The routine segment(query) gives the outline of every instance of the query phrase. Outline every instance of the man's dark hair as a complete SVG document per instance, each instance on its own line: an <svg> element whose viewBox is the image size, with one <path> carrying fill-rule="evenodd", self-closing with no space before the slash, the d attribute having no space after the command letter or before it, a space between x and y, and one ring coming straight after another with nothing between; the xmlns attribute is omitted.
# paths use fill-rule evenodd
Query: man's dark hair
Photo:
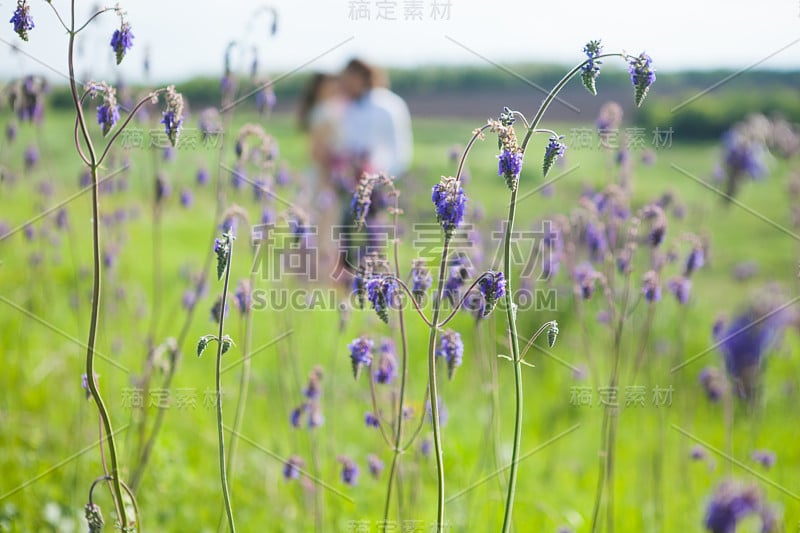
<svg viewBox="0 0 800 533"><path fill-rule="evenodd" d="M345 67L344 72L359 75L365 82L366 86L370 89L378 87L388 87L388 78L382 70L359 59L352 59Z"/></svg>

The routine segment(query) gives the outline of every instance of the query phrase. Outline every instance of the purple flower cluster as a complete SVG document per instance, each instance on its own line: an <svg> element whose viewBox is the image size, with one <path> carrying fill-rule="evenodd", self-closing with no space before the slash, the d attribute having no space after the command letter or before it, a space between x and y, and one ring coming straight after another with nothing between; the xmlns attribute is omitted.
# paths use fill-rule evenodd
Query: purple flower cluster
<svg viewBox="0 0 800 533"><path fill-rule="evenodd" d="M381 342L380 350L381 354L374 372L375 381L381 384L390 384L396 378L397 364L397 360L395 354L395 349L393 341L388 338L384 338Z"/></svg>
<svg viewBox="0 0 800 533"><path fill-rule="evenodd" d="M424 260L415 260L412 267L411 274L412 284L411 291L414 298L421 305L425 300L426 295L432 284L432 277L430 272L425 266Z"/></svg>
<svg viewBox="0 0 800 533"><path fill-rule="evenodd" d="M237 307L237 308L241 315L245 315L250 312L251 300L251 287L249 279L243 279L238 282L234 295Z"/></svg>
<svg viewBox="0 0 800 533"><path fill-rule="evenodd" d="M114 31L110 44L111 47L115 54L117 66L119 65L127 52L133 45L134 36L128 23L123 21L120 28Z"/></svg>
<svg viewBox="0 0 800 533"><path fill-rule="evenodd" d="M177 144L180 131L183 121L182 117L184 104L182 95L176 92L174 86L170 85L166 91L166 101L167 105L166 109L162 114L162 120L159 122L164 125L165 133L173 147Z"/></svg>
<svg viewBox="0 0 800 533"><path fill-rule="evenodd" d="M397 287L397 283L393 278L385 276L375 276L366 282L367 297L378 316L384 323L388 323L388 308L393 302L393 298Z"/></svg>
<svg viewBox="0 0 800 533"><path fill-rule="evenodd" d="M732 480L725 480L717 487L707 507L704 519L704 527L712 533L734 533L737 528L737 524L746 517L752 515L760 515L762 522L762 531L768 533L773 530L773 518L770 510L763 500L763 496L755 485L745 485Z"/></svg>
<svg viewBox="0 0 800 533"><path fill-rule="evenodd" d="M372 353L374 342L363 336L354 340L348 345L354 376L357 379L362 366L370 366L373 358Z"/></svg>
<svg viewBox="0 0 800 533"><path fill-rule="evenodd" d="M301 474L300 470L305 466L303 459L296 455L292 455L285 463L283 469L283 475L286 481L299 479Z"/></svg>
<svg viewBox="0 0 800 533"><path fill-rule="evenodd" d="M643 51L639 56L633 57L629 59L629 71L632 84L635 90L635 103L638 108L645 98L651 85L655 82L656 78L655 71L652 67L652 58Z"/></svg>
<svg viewBox="0 0 800 533"><path fill-rule="evenodd" d="M456 369L461 366L464 352L464 346L460 334L452 330L447 330L441 337L439 345L436 351L436 355L444 357L447 363L448 371L448 378L452 379Z"/></svg>
<svg viewBox="0 0 800 533"><path fill-rule="evenodd" d="M658 275L655 271L651 270L644 274L642 290L646 301L653 303L660 301L661 297L661 290Z"/></svg>
<svg viewBox="0 0 800 533"><path fill-rule="evenodd" d="M690 278L683 276L677 276L667 281L667 288L676 298L680 304L684 305L688 303L692 284Z"/></svg>
<svg viewBox="0 0 800 533"><path fill-rule="evenodd" d="M371 475L375 479L379 478L384 469L384 463L377 456L373 454L369 454L367 458L368 467Z"/></svg>
<svg viewBox="0 0 800 533"><path fill-rule="evenodd" d="M724 375L715 367L706 367L700 372L699 381L709 401L714 402L718 402L725 392L726 388L726 383Z"/></svg>
<svg viewBox="0 0 800 533"><path fill-rule="evenodd" d="M29 7L26 0L18 0L16 9L9 22L13 24L14 30L23 41L28 41L28 31L34 28L34 22L32 17L29 12Z"/></svg>
<svg viewBox="0 0 800 533"><path fill-rule="evenodd" d="M504 177L509 188L513 190L514 186L520 175L523 161L523 155L521 151L512 151L505 148L498 156L498 175Z"/></svg>
<svg viewBox="0 0 800 533"><path fill-rule="evenodd" d="M498 300L502 298L505 294L506 288L506 281L503 272L498 272L488 271L485 275L478 283L478 288L484 299L485 305L482 311L482 317L487 317L494 309Z"/></svg>
<svg viewBox="0 0 800 533"><path fill-rule="evenodd" d="M545 178L557 159L564 156L566 145L559 141L564 138L563 136L557 137L553 136L550 139L545 151L543 162L543 174Z"/></svg>
<svg viewBox="0 0 800 533"><path fill-rule="evenodd" d="M602 61L596 58L602 54L602 43L598 40L591 40L585 46L583 51L587 56L587 60L581 68L581 77L583 84L591 94L596 95L596 80L599 75Z"/></svg>
<svg viewBox="0 0 800 533"><path fill-rule="evenodd" d="M364 226L372 201L372 194L377 176L364 173L360 179L351 201L351 209L355 225L359 228Z"/></svg>
<svg viewBox="0 0 800 533"><path fill-rule="evenodd" d="M353 486L356 485L359 473L359 469L356 463L348 457L340 456L338 459L342 465L341 476L342 480L345 484Z"/></svg>
<svg viewBox="0 0 800 533"><path fill-rule="evenodd" d="M107 135L120 118L118 107L115 103L113 104L106 102L97 107L97 120L102 129L103 135Z"/></svg>
<svg viewBox="0 0 800 533"><path fill-rule="evenodd" d="M443 177L439 184L435 185L432 190L432 201L436 209L437 219L444 231L446 238L450 238L456 228L460 225L464 218L467 199L463 189L460 184L456 179Z"/></svg>
<svg viewBox="0 0 800 533"><path fill-rule="evenodd" d="M365 415L365 423L367 427L371 427L378 428L380 427L380 422L377 416L371 412L367 412Z"/></svg>

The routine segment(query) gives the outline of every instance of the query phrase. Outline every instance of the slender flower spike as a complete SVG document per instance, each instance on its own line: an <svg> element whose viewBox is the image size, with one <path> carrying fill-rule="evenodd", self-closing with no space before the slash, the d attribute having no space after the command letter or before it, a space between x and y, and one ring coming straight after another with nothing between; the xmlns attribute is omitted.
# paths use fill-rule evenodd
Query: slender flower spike
<svg viewBox="0 0 800 533"><path fill-rule="evenodd" d="M461 366L463 358L464 348L460 334L452 330L447 330L441 337L440 344L436 352L437 355L445 357L448 368L448 378L452 379L456 369Z"/></svg>
<svg viewBox="0 0 800 533"><path fill-rule="evenodd" d="M368 466L371 476L376 479L379 478L384 469L384 464L375 454L370 454L367 458Z"/></svg>
<svg viewBox="0 0 800 533"><path fill-rule="evenodd" d="M222 237L215 239L214 249L217 259L217 271L218 279L220 281L227 267L228 257L230 253L233 236L228 233L224 233Z"/></svg>
<svg viewBox="0 0 800 533"><path fill-rule="evenodd" d="M512 151L505 148L498 157L498 175L504 177L510 190L514 190L521 171L523 156L521 151Z"/></svg>
<svg viewBox="0 0 800 533"><path fill-rule="evenodd" d="M629 59L629 70L633 86L635 90L635 103L637 107L640 107L648 92L650 87L656 79L655 71L652 67L652 60L650 56L643 52L640 55Z"/></svg>
<svg viewBox="0 0 800 533"><path fill-rule="evenodd" d="M367 291L367 296L378 316L384 323L388 323L388 308L391 304L396 287L396 281L392 278L380 276L382 277L374 277L368 281L366 285Z"/></svg>
<svg viewBox="0 0 800 533"><path fill-rule="evenodd" d="M389 384L395 379L396 375L397 360L395 354L395 349L394 344L391 339L386 338L381 341L380 350L381 354L376 368L374 372L375 381L381 384Z"/></svg>
<svg viewBox="0 0 800 533"><path fill-rule="evenodd" d="M177 144L180 131L183 121L182 117L184 104L182 95L175 91L174 85L171 85L167 88L166 97L167 108L162 114L161 124L164 124L165 132L173 147Z"/></svg>
<svg viewBox="0 0 800 533"><path fill-rule="evenodd" d="M478 289L483 296L485 301L485 306L483 310L482 316L487 317L494 309L498 300L502 298L505 294L506 286L506 281L502 272L498 272L488 271L484 277L478 282Z"/></svg>
<svg viewBox="0 0 800 533"><path fill-rule="evenodd" d="M370 366L373 358L371 351L374 344L372 340L362 336L349 344L348 347L350 354L354 376L357 379L362 366Z"/></svg>
<svg viewBox="0 0 800 533"><path fill-rule="evenodd" d="M455 230L463 221L467 199L463 189L460 185L459 181L451 177L442 177L440 183L434 186L432 190L432 201L436 207L437 219L444 231L446 238L450 238Z"/></svg>
<svg viewBox="0 0 800 533"><path fill-rule="evenodd" d="M114 31L110 44L116 56L116 62L118 66L123 59L128 50L132 47L134 36L131 31L130 24L124 20L122 11L118 9L117 11L120 17L121 23L120 28Z"/></svg>
<svg viewBox="0 0 800 533"><path fill-rule="evenodd" d="M658 302L661 298L661 288L659 283L658 276L655 271L651 270L644 274L642 291L647 301L651 303Z"/></svg>
<svg viewBox="0 0 800 533"><path fill-rule="evenodd" d="M599 40L593 40L588 42L583 49L588 59L581 69L581 78L584 86L591 94L596 95L596 80L599 75L600 71L601 60L596 59L602 52L603 47Z"/></svg>
<svg viewBox="0 0 800 533"><path fill-rule="evenodd" d="M545 178L557 159L564 156L564 153L567 146L559 141L565 137L563 136L556 137L554 136L550 138L549 143L546 148L543 163L543 174Z"/></svg>
<svg viewBox="0 0 800 533"><path fill-rule="evenodd" d="M378 176L364 173L359 181L351 202L351 208L355 224L359 230L364 226L371 204L371 196Z"/></svg>
<svg viewBox="0 0 800 533"><path fill-rule="evenodd" d="M367 427L372 427L376 428L380 427L380 422L376 415L371 412L367 412L365 415L365 423Z"/></svg>
<svg viewBox="0 0 800 533"><path fill-rule="evenodd" d="M12 17L9 22L13 24L15 33L24 41L28 41L28 31L34 28L34 22L32 17L29 12L29 7L26 0L18 0L16 9Z"/></svg>
<svg viewBox="0 0 800 533"><path fill-rule="evenodd" d="M92 503L87 503L85 506L85 516L90 533L100 533L103 529L105 522L99 505Z"/></svg>
<svg viewBox="0 0 800 533"><path fill-rule="evenodd" d="M705 528L712 533L734 533L737 529L737 524L747 516L753 514L760 514L764 522L764 513L767 508L763 501L763 496L755 485L747 485L731 480L725 480L717 487L707 507L704 522ZM769 532L771 528L762 528L762 532Z"/></svg>
<svg viewBox="0 0 800 533"><path fill-rule="evenodd" d="M116 97L116 90L112 87L102 84L95 88L102 90L103 94L103 103L97 109L97 120L102 129L103 134L105 137L120 119L119 108Z"/></svg>

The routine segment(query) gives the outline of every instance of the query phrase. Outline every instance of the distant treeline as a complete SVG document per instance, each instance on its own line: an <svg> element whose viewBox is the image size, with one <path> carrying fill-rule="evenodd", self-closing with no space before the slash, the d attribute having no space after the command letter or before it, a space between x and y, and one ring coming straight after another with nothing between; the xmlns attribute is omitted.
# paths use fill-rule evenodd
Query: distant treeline
<svg viewBox="0 0 800 533"><path fill-rule="evenodd" d="M750 71L708 70L658 74L658 78L645 105L634 114L637 125L647 128L662 127L667 124L682 132L681 138L716 138L733 123L751 113L780 114L794 122L800 122L800 71ZM501 93L516 90L526 90L530 82L545 88L554 86L565 72L564 66L548 65L515 65L507 68L483 67L423 67L415 69L393 69L388 72L393 90L409 100L423 100L427 98L442 98L445 94L474 95L482 99L491 99L494 92ZM219 104L221 98L220 81L215 78L197 78L177 84L193 110ZM599 98L627 103L632 99L628 73L609 64L598 80ZM291 111L302 94L309 77L307 72L281 78L274 88L278 102L278 111ZM72 105L66 87L53 88L50 101L54 107L67 107ZM242 77L239 81L239 94L245 95L253 92L259 83ZM574 95L582 89L577 78L566 91ZM255 105L252 95L243 105Z"/></svg>

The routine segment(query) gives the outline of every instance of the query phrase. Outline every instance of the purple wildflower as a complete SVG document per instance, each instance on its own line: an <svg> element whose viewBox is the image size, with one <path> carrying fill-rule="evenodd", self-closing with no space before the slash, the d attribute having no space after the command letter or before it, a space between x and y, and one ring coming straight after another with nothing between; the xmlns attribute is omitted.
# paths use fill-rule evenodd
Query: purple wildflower
<svg viewBox="0 0 800 533"><path fill-rule="evenodd" d="M383 322L388 323L388 308L393 302L393 298L397 285L396 281L392 278L384 276L370 278L366 283L367 297L378 316Z"/></svg>
<svg viewBox="0 0 800 533"><path fill-rule="evenodd" d="M754 450L751 454L751 459L756 462L760 464L767 469L771 468L776 462L776 453L769 450Z"/></svg>
<svg viewBox="0 0 800 533"><path fill-rule="evenodd" d="M166 94L167 109L162 114L162 120L159 122L164 125L165 133L173 147L177 144L183 121L183 98L181 94L176 92L174 86L170 85L167 89Z"/></svg>
<svg viewBox="0 0 800 533"><path fill-rule="evenodd" d="M373 358L371 352L374 342L363 336L352 341L348 346L350 354L354 376L357 379L362 366L370 366Z"/></svg>
<svg viewBox="0 0 800 533"><path fill-rule="evenodd" d="M111 103L107 102L97 107L97 120L102 129L103 135L107 135L120 118L118 107L115 102Z"/></svg>
<svg viewBox="0 0 800 533"><path fill-rule="evenodd" d="M716 402L720 400L725 392L726 386L725 378L717 367L706 367L700 372L699 379L709 401Z"/></svg>
<svg viewBox="0 0 800 533"><path fill-rule="evenodd" d="M250 281L247 279L243 279L238 282L234 295L237 307L237 308L242 315L249 313L251 304L251 292Z"/></svg>
<svg viewBox="0 0 800 533"><path fill-rule="evenodd" d="M123 59L127 51L132 47L134 36L131 31L130 25L126 22L122 22L121 27L114 31L110 44L110 45L115 53L117 66L119 65Z"/></svg>
<svg viewBox="0 0 800 533"><path fill-rule="evenodd" d="M419 304L423 304L425 300L428 291L432 284L432 276L430 272L425 266L424 260L415 260L413 264L411 273L412 283L411 291L414 298Z"/></svg>
<svg viewBox="0 0 800 533"><path fill-rule="evenodd" d="M629 61L629 71L631 78L631 82L635 90L635 103L638 108L648 93L650 87L656 79L655 71L652 67L652 60L650 56L643 52L639 56L630 58Z"/></svg>
<svg viewBox="0 0 800 533"><path fill-rule="evenodd" d="M352 460L346 457L339 457L339 461L342 465L341 476L342 480L345 484L353 486L356 485L359 473L359 469L356 463Z"/></svg>
<svg viewBox="0 0 800 533"><path fill-rule="evenodd" d="M696 246L692 248L692 249L687 258L686 264L684 270L684 276L689 277L696 270L700 268L704 265L704 252L702 246Z"/></svg>
<svg viewBox="0 0 800 533"><path fill-rule="evenodd" d="M307 385L303 392L304 396L310 400L314 401L320 398L322 391L321 383L323 376L322 367L316 366L311 371Z"/></svg>
<svg viewBox="0 0 800 533"><path fill-rule="evenodd" d="M380 427L380 422L377 416L371 412L367 412L365 415L365 423L367 427L371 427L378 428Z"/></svg>
<svg viewBox="0 0 800 533"><path fill-rule="evenodd" d="M39 160L39 152L35 145L31 145L26 148L23 158L26 170L30 171L34 168Z"/></svg>
<svg viewBox="0 0 800 533"><path fill-rule="evenodd" d="M506 286L506 281L502 272L498 272L488 271L485 276L478 283L478 288L485 301L485 306L482 315L484 317L488 316L494 309L498 300L502 298L505 294Z"/></svg>
<svg viewBox="0 0 800 533"><path fill-rule="evenodd" d="M454 230L460 225L464 217L467 199L463 189L456 179L443 177L439 184L435 185L432 190L432 201L436 209L437 219L445 233L445 237L449 239L452 235Z"/></svg>
<svg viewBox="0 0 800 533"><path fill-rule="evenodd" d="M521 171L523 156L521 151L513 151L505 149L498 156L498 175L504 177L508 186L512 191L515 187L515 184L519 177Z"/></svg>
<svg viewBox="0 0 800 533"><path fill-rule="evenodd" d="M642 291L647 301L653 303L660 301L661 297L661 289L657 273L653 269L644 274Z"/></svg>
<svg viewBox="0 0 800 533"><path fill-rule="evenodd" d="M300 428L302 416L309 406L305 403L300 406L292 410L290 414L290 424L295 428Z"/></svg>
<svg viewBox="0 0 800 533"><path fill-rule="evenodd" d="M371 476L376 479L379 478L384 469L384 464L375 454L370 454L367 458L368 466Z"/></svg>
<svg viewBox="0 0 800 533"><path fill-rule="evenodd" d="M543 174L545 178L557 159L563 157L567 146L559 141L565 137L562 136L556 137L552 135L545 150L545 153L543 161Z"/></svg>
<svg viewBox="0 0 800 533"><path fill-rule="evenodd" d="M715 339L723 356L727 372L735 381L739 395L749 399L754 393L758 378L762 358L770 347L778 337L784 326L783 319L780 313L764 316L751 309L734 318L727 327L718 326Z"/></svg>
<svg viewBox="0 0 800 533"><path fill-rule="evenodd" d="M707 453L703 447L699 445L696 445L691 448L690 455L691 459L696 461L703 460L707 457Z"/></svg>
<svg viewBox="0 0 800 533"><path fill-rule="evenodd" d="M602 61L596 58L602 54L602 46L600 40L591 40L585 46L583 51L587 56L587 60L581 68L581 78L584 86L591 94L596 95L596 80L599 75Z"/></svg>
<svg viewBox="0 0 800 533"><path fill-rule="evenodd" d="M9 22L13 24L14 30L23 41L28 41L28 31L35 27L33 19L29 12L29 7L26 0L18 0L16 9Z"/></svg>
<svg viewBox="0 0 800 533"><path fill-rule="evenodd" d="M461 366L464 352L464 346L459 333L452 330L448 330L442 334L439 345L436 351L436 355L445 357L448 368L448 378L452 379L456 369Z"/></svg>
<svg viewBox="0 0 800 533"><path fill-rule="evenodd" d="M198 185L207 185L209 178L209 174L208 170L204 167L203 167L198 170L196 178Z"/></svg>
<svg viewBox="0 0 800 533"><path fill-rule="evenodd" d="M192 206L193 202L193 195L191 190L187 188L183 188L181 192L180 197L180 203L184 208L188 208Z"/></svg>
<svg viewBox="0 0 800 533"><path fill-rule="evenodd" d="M689 301L691 286L691 281L689 278L682 276L678 276L669 280L667 284L668 290L673 293L680 304L684 305Z"/></svg>
<svg viewBox="0 0 800 533"><path fill-rule="evenodd" d="M397 360L396 360L394 343L388 337L381 340L380 350L381 354L376 368L374 372L375 381L381 384L389 384L395 379L396 375Z"/></svg>
<svg viewBox="0 0 800 533"><path fill-rule="evenodd" d="M155 183L155 198L156 204L160 204L167 198L168 198L171 192L171 187L166 177L163 173L159 172L156 178Z"/></svg>
<svg viewBox="0 0 800 533"><path fill-rule="evenodd" d="M731 480L726 480L717 487L707 507L704 522L704 527L713 533L735 533L738 522L750 515L761 513L764 507L762 496L755 485L747 486Z"/></svg>
<svg viewBox="0 0 800 533"><path fill-rule="evenodd" d="M304 467L305 463L304 463L303 459L296 455L292 455L284 464L283 475L286 481L299 479L301 474L300 470Z"/></svg>

